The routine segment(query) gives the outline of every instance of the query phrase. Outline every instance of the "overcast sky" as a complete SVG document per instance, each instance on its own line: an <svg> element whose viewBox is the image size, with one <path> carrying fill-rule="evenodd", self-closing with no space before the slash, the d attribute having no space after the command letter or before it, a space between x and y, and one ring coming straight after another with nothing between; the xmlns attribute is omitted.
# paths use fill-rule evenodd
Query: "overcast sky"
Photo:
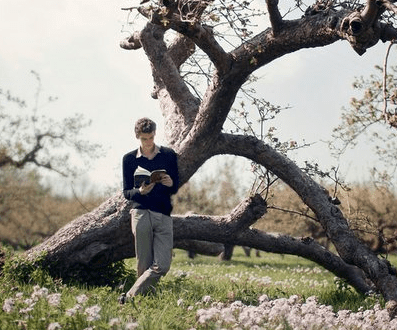
<svg viewBox="0 0 397 330"><path fill-rule="evenodd" d="M101 186L121 186L120 163L123 154L136 147L136 142L132 135L134 121L139 117L148 116L159 122L158 143L164 143L162 136L162 121L158 103L150 97L152 83L149 65L142 51L127 51L120 48L118 42L128 35L121 31L127 15L119 8L136 5L138 1L100 0L66 0L62 1L44 0L0 0L0 87L28 100L33 100L36 86L34 77L29 72L34 69L41 77L44 96L57 96L58 100L48 110L50 115L56 117L82 113L94 123L86 132L86 137L95 142L101 143L107 151L106 157L95 162L88 174L89 179ZM386 45L380 43L360 57L350 47L348 43L342 41L324 48L299 51L279 59L256 73L263 78L256 88L264 98L276 104L293 107L281 115L277 123L281 138L310 142L329 139L331 131L339 122L341 107L347 105L353 93L352 84L355 77L374 72L374 65L383 63ZM371 158L362 157L364 148L349 154L343 161L341 169L349 179L365 178ZM298 160L309 159L330 163L330 157L325 145L318 142L314 147L296 156Z"/></svg>

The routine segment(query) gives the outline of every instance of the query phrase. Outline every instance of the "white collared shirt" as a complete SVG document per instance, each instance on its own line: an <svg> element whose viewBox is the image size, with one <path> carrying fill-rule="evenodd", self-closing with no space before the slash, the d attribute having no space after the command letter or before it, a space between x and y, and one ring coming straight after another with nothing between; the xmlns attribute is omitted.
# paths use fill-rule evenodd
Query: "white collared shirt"
<svg viewBox="0 0 397 330"><path fill-rule="evenodd" d="M137 153L136 158L143 157L145 157L149 159L150 160L154 158L159 152L160 154L160 147L156 145L155 144L155 149L153 154L151 158L147 157L144 155L143 154L141 150L141 147L139 147Z"/></svg>

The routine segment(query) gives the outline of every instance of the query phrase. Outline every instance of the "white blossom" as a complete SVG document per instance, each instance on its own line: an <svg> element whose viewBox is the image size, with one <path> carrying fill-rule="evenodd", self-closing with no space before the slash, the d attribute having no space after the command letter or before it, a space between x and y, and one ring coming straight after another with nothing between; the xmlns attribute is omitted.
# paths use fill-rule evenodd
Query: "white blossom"
<svg viewBox="0 0 397 330"><path fill-rule="evenodd" d="M55 323L50 323L47 328L47 330L55 330L60 329L62 328L60 324L57 322L53 322Z"/></svg>
<svg viewBox="0 0 397 330"><path fill-rule="evenodd" d="M337 313L333 312L333 307L319 304L317 297L310 297L303 303L298 296L270 300L265 294L259 297L260 306L249 306L245 305L240 301L236 301L228 305L215 303L214 301L208 309L200 308L196 313L198 323L204 325L208 322L216 322L220 330L223 326L235 329L284 329L286 325L293 329L304 329L310 330L314 329L351 330L363 329L366 330L397 330L397 319L390 320L389 314L386 309L382 309L378 303L375 307L367 311L362 308L358 311L354 312L347 310L341 310Z"/></svg>
<svg viewBox="0 0 397 330"><path fill-rule="evenodd" d="M40 288L41 287L37 285L33 288L34 290L31 296L31 297L34 301L38 301L39 299L47 296L49 291L46 287Z"/></svg>
<svg viewBox="0 0 397 330"><path fill-rule="evenodd" d="M85 309L85 313L87 316L87 320L90 321L95 321L100 319L101 317L99 313L101 311L101 307L97 305L96 305L89 307Z"/></svg>
<svg viewBox="0 0 397 330"><path fill-rule="evenodd" d="M68 316L73 316L79 312L83 310L83 308L80 304L76 304L73 308L69 309L68 308L65 312L65 314Z"/></svg>
<svg viewBox="0 0 397 330"><path fill-rule="evenodd" d="M126 330L133 330L137 328L138 327L138 323L136 322L130 322L126 324L125 327Z"/></svg>
<svg viewBox="0 0 397 330"><path fill-rule="evenodd" d="M110 318L109 325L111 326L120 325L121 322L119 318L112 318L111 320Z"/></svg>
<svg viewBox="0 0 397 330"><path fill-rule="evenodd" d="M47 296L47 300L50 305L55 307L60 305L61 298L61 294L59 293L55 293Z"/></svg>
<svg viewBox="0 0 397 330"><path fill-rule="evenodd" d="M4 301L3 306L2 308L4 312L8 313L12 312L14 308L15 300L11 298L9 298Z"/></svg>
<svg viewBox="0 0 397 330"><path fill-rule="evenodd" d="M82 294L76 297L76 299L78 304L83 304L88 301L88 297L84 294Z"/></svg>

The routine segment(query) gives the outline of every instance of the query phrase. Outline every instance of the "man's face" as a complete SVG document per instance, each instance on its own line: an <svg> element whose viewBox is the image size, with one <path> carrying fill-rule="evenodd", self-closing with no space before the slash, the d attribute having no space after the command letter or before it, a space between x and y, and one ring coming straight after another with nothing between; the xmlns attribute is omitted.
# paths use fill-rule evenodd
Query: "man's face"
<svg viewBox="0 0 397 330"><path fill-rule="evenodd" d="M142 150L142 151L147 152L152 152L155 145L154 141L155 133L156 132L153 132L149 133L141 133L136 137L139 139Z"/></svg>

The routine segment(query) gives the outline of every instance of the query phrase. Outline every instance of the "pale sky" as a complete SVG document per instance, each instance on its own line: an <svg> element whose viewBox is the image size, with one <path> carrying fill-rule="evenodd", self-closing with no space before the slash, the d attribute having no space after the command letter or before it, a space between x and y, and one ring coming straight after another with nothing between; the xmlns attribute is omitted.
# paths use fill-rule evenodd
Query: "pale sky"
<svg viewBox="0 0 397 330"><path fill-rule="evenodd" d="M142 51L127 51L119 48L119 42L128 35L121 31L127 15L119 8L137 5L138 1L100 0L66 0L58 2L51 0L0 0L0 87L31 101L36 87L35 80L29 71L34 70L40 74L43 88L43 96L58 96L58 101L51 105L48 114L55 117L82 113L93 122L91 128L86 131L86 137L94 142L101 143L107 151L106 156L92 164L87 176L100 187L109 186L121 186L120 164L122 156L137 145L132 133L134 120L147 115L159 123L157 142L162 143L162 120L157 101L151 99L152 80L148 62ZM289 105L293 108L281 115L276 125L282 138L310 142L329 139L332 128L338 124L341 106L347 106L353 91L351 85L355 77L374 72L374 65L383 63L386 45L380 43L360 57L352 50L347 42L342 41L328 47L300 51L281 58L256 73L263 78L256 88L265 99L282 106ZM370 161L360 156L367 152L357 151L347 156L341 168L349 179L366 178L366 168ZM330 157L324 144L317 143L314 147L296 155L297 160L312 159L329 163Z"/></svg>

